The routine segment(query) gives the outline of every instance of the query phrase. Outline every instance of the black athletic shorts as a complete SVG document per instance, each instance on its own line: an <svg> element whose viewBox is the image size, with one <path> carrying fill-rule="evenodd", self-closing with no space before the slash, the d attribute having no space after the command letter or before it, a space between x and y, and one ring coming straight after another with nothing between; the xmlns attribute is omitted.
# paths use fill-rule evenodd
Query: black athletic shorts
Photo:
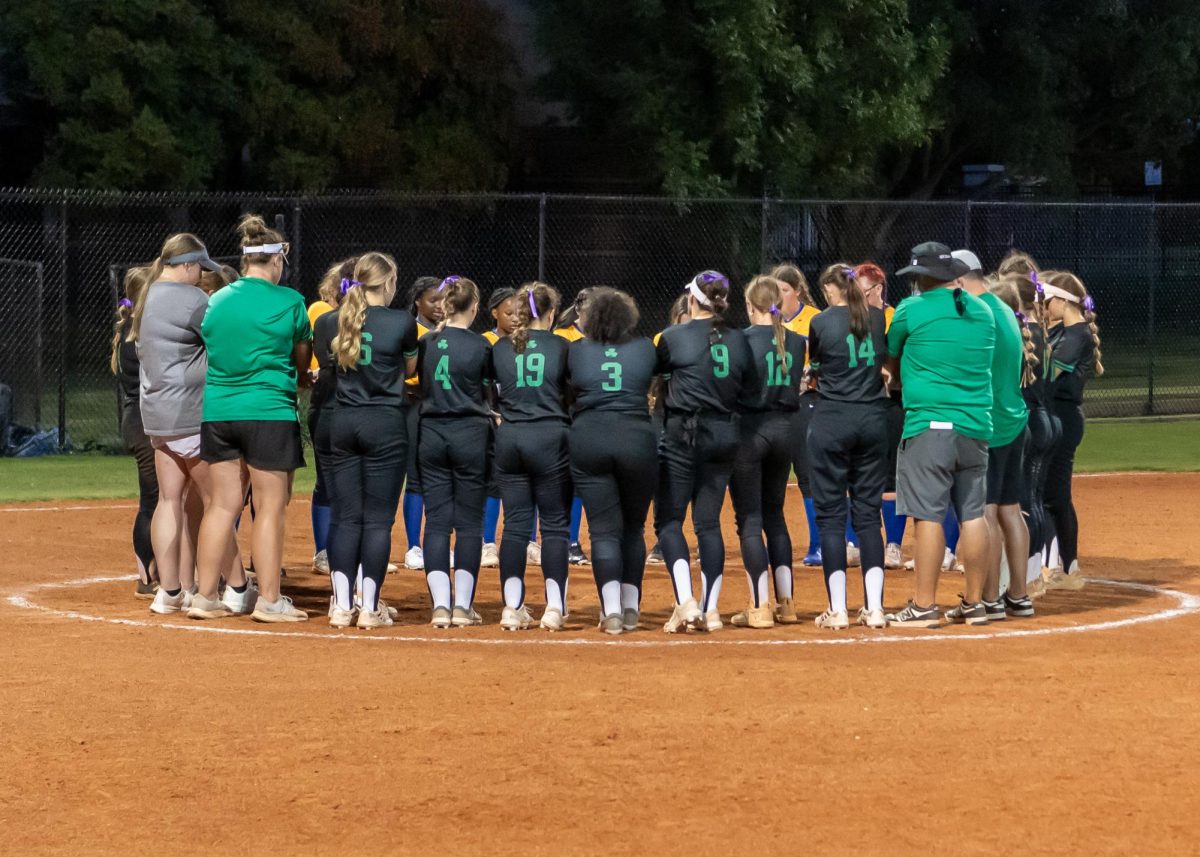
<svg viewBox="0 0 1200 857"><path fill-rule="evenodd" d="M989 447L989 453L987 477L987 496L986 501L988 505L1015 505L1020 503L1024 476L1024 453L1029 436L1029 430L1027 425L1018 437L1009 444L998 447Z"/></svg>
<svg viewBox="0 0 1200 857"><path fill-rule="evenodd" d="M299 420L246 420L242 421L206 421L201 424L201 458L208 463L213 463L244 459L249 466L262 471L292 471L305 465Z"/></svg>

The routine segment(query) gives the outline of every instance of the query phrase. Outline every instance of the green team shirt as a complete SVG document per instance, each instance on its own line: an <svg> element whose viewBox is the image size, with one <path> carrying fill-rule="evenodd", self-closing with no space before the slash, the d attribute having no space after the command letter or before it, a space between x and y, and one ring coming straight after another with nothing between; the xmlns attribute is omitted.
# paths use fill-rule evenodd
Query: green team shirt
<svg viewBox="0 0 1200 857"><path fill-rule="evenodd" d="M1013 442L1021 433L1028 421L1028 408L1022 395L1022 386L1025 350L1021 328L1012 309L992 293L984 292L980 297L992 311L995 322L996 338L992 366L993 401L992 408L993 434L990 442L993 447L1005 446Z"/></svg>
<svg viewBox="0 0 1200 857"><path fill-rule="evenodd" d="M962 290L944 286L904 300L897 308L888 332L888 354L900 356L902 389L905 412L904 439L915 436L932 427L950 427L968 437L990 442L992 434L992 364L996 333L993 314L986 303ZM956 306L956 291L965 311L960 315Z"/></svg>
<svg viewBox="0 0 1200 857"><path fill-rule="evenodd" d="M208 366L203 411L203 421L240 421L244 420L293 421L297 419L297 375L292 356L294 348L300 342L311 341L313 336L302 294L288 287L277 285L262 279L244 277L213 295L201 326L201 332L208 354Z"/></svg>

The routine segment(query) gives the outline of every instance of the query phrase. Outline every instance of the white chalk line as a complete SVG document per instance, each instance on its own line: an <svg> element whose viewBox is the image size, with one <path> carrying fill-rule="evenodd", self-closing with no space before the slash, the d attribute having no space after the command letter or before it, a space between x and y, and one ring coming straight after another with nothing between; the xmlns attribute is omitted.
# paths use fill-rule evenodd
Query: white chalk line
<svg viewBox="0 0 1200 857"><path fill-rule="evenodd" d="M556 637L537 635L495 638L395 635L385 631L377 635L352 632L336 634L230 627L212 622L180 623L98 616L71 610L61 610L36 603L29 597L35 592L131 581L135 576L104 576L37 584L6 598L9 606L37 611L63 619L200 633L261 637L390 643L419 643L492 646L597 646L649 648L676 646L761 646L844 645L931 642L978 641L1006 638L1024 638L1098 632L1175 619L1200 612L1200 596L1136 582L1088 578L1089 584L1149 593L1175 599L1177 606L1150 614L1081 625L1015 629L1002 631L970 631L946 634L933 629L917 635L882 633L865 636L834 636L810 639L729 639L724 635L751 633L744 631L723 631L720 636L692 634L683 639L631 640Z"/></svg>

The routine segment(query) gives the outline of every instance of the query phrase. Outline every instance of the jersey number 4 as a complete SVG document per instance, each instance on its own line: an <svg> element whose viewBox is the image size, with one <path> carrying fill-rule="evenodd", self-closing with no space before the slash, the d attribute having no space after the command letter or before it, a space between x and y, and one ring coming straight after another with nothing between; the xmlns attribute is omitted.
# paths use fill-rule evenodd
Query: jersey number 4
<svg viewBox="0 0 1200 857"><path fill-rule="evenodd" d="M875 367L875 351L872 338L868 335L861 344L857 343L856 337L852 333L847 335L846 340L849 351L849 368L856 368L860 359L864 360L867 367Z"/></svg>
<svg viewBox="0 0 1200 857"><path fill-rule="evenodd" d="M440 382L443 389L448 390L452 389L451 377L449 371L449 355L442 355L437 362L433 376L436 381Z"/></svg>
<svg viewBox="0 0 1200 857"><path fill-rule="evenodd" d="M542 386L544 379L545 355L539 352L530 352L516 355L516 388L523 388L527 387L534 388Z"/></svg>

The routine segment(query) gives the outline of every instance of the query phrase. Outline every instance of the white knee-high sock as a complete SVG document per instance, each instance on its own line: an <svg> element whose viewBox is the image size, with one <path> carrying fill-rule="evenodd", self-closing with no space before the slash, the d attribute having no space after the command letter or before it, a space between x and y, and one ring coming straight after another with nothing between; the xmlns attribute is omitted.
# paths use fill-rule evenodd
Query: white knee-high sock
<svg viewBox="0 0 1200 857"><path fill-rule="evenodd" d="M475 583L475 576L469 571L457 569L454 576L454 586L455 606L460 608L469 610L473 603Z"/></svg>
<svg viewBox="0 0 1200 857"><path fill-rule="evenodd" d="M337 607L344 610L351 610L353 606L352 594L350 586L350 577L344 572L335 570L331 572L331 582Z"/></svg>
<svg viewBox="0 0 1200 857"><path fill-rule="evenodd" d="M788 566L779 566L774 569L774 582L776 599L793 598L793 580L792 569Z"/></svg>
<svg viewBox="0 0 1200 857"><path fill-rule="evenodd" d="M829 590L830 608L831 612L846 612L846 574L844 570L836 570L827 577L827 585Z"/></svg>
<svg viewBox="0 0 1200 857"><path fill-rule="evenodd" d="M563 594L558 582L547 578L545 581L545 589L547 608L557 610L565 616L565 604Z"/></svg>
<svg viewBox="0 0 1200 857"><path fill-rule="evenodd" d="M619 581L608 581L601 588L602 613L605 617L620 613L622 609L622 593L621 589L622 585Z"/></svg>
<svg viewBox="0 0 1200 857"><path fill-rule="evenodd" d="M865 605L869 611L881 610L885 578L884 569L880 567L874 567L863 571L865 601Z"/></svg>
<svg viewBox="0 0 1200 857"><path fill-rule="evenodd" d="M707 613L718 609L718 602L723 580L723 575L716 577L712 583L710 588L707 576L702 578L702 610Z"/></svg>
<svg viewBox="0 0 1200 857"><path fill-rule="evenodd" d="M673 580L677 594L677 600L681 604L693 598L692 585L690 566L687 560L680 559L675 561L671 571Z"/></svg>
<svg viewBox="0 0 1200 857"><path fill-rule="evenodd" d="M621 606L622 610L640 610L640 592L638 588L631 584L622 583L620 596Z"/></svg>
<svg viewBox="0 0 1200 857"><path fill-rule="evenodd" d="M754 607L762 607L769 599L769 585L768 581L769 573L765 570L758 574L756 579L748 574L750 585L752 602Z"/></svg>
<svg viewBox="0 0 1200 857"><path fill-rule="evenodd" d="M434 608L451 608L451 587L449 575L444 571L431 571L426 574L427 582Z"/></svg>
<svg viewBox="0 0 1200 857"><path fill-rule="evenodd" d="M371 611L378 610L378 593L375 581L368 578L363 578L361 583L362 601L362 606L364 610Z"/></svg>
<svg viewBox="0 0 1200 857"><path fill-rule="evenodd" d="M525 592L525 588L523 582L520 578L514 576L506 579L503 586L503 593L505 606L515 610L520 608L524 604Z"/></svg>

